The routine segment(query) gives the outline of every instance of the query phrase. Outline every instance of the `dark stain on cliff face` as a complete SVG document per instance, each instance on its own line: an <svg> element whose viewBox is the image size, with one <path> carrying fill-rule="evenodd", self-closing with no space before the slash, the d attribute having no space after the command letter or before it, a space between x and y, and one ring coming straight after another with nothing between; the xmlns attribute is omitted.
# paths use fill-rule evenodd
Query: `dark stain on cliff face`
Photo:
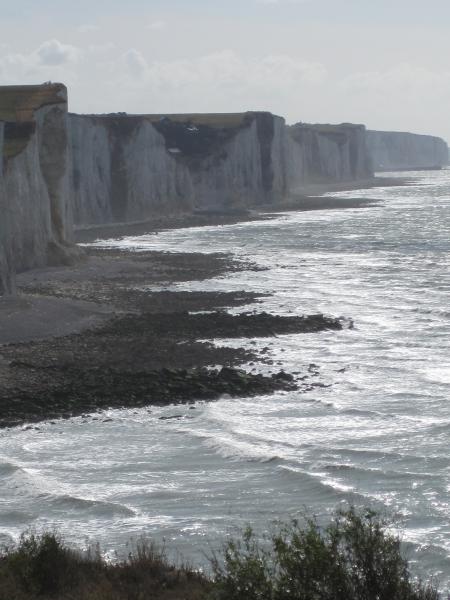
<svg viewBox="0 0 450 600"><path fill-rule="evenodd" d="M257 131L260 149L262 180L263 190L268 193L273 190L274 174L272 159L272 146L275 132L274 123L274 116L270 113L264 113L262 112L255 115L257 126ZM263 197L261 201L265 201Z"/></svg>
<svg viewBox="0 0 450 600"><path fill-rule="evenodd" d="M348 140L348 136L347 132L343 131L338 132L338 131L334 132L321 132L320 135L326 138L340 147L344 147Z"/></svg>
<svg viewBox="0 0 450 600"><path fill-rule="evenodd" d="M3 159L6 165L8 160L13 158L19 154L24 150L34 134L36 130L36 123L33 121L29 121L25 122L5 122L4 129L4 136Z"/></svg>
<svg viewBox="0 0 450 600"><path fill-rule="evenodd" d="M326 177L323 167L323 159L321 151L320 142L322 134L314 129L314 126L306 125L298 125L295 129L291 129L291 134L298 144L304 148L304 166L305 170L308 174L309 179L313 181L323 181Z"/></svg>
<svg viewBox="0 0 450 600"><path fill-rule="evenodd" d="M58 107L54 107L45 115L41 135L39 153L40 168L46 184L50 201L50 215L53 235L58 243L63 243L66 238L65 224L66 220L65 215L66 208L64 204L64 179L68 169L67 154L68 143L65 112Z"/></svg>
<svg viewBox="0 0 450 600"><path fill-rule="evenodd" d="M124 153L124 149L138 127L142 122L142 117L136 116L127 116L113 115L99 118L99 122L107 128L112 150L111 155L111 210L114 222L123 222L127 220L128 204L128 192L129 188L128 173Z"/></svg>
<svg viewBox="0 0 450 600"><path fill-rule="evenodd" d="M126 221L128 205L128 175L124 159L123 146L117 138L113 138L111 146L112 147L111 160L111 211L114 221L118 222L122 222Z"/></svg>
<svg viewBox="0 0 450 600"><path fill-rule="evenodd" d="M81 172L78 168L74 167L73 166L72 174L72 178L73 184L75 191L79 191L81 184Z"/></svg>
<svg viewBox="0 0 450 600"><path fill-rule="evenodd" d="M245 115L240 124L235 127L220 127L220 121L216 124L212 125L192 120L187 116L185 121L174 120L167 116L152 122L153 126L164 138L167 151L176 159L181 161L194 171L201 169L204 165L204 160L214 158L219 161L227 159L225 147L241 129L249 126L252 120L250 115Z"/></svg>
<svg viewBox="0 0 450 600"><path fill-rule="evenodd" d="M307 168L312 175L313 179L320 179L322 172L322 160L320 148L320 137L309 132L309 144L311 149L311 153L307 157L309 163Z"/></svg>
<svg viewBox="0 0 450 600"><path fill-rule="evenodd" d="M351 177L354 179L358 179L358 173L359 169L358 168L359 152L357 134L355 136L355 132L351 131L353 132L349 132L349 157Z"/></svg>
<svg viewBox="0 0 450 600"><path fill-rule="evenodd" d="M189 121L185 122L176 122L166 117L152 124L155 128L164 138L168 149L173 151L176 150L186 156L201 158L211 154L218 145L222 142L227 141L230 137L229 131L214 128L207 125L195 125Z"/></svg>
<svg viewBox="0 0 450 600"><path fill-rule="evenodd" d="M7 227L3 219L0 223L0 296L13 293L15 292L15 269L13 263L12 251L11 246L6 240L8 235L7 231ZM4 206L1 205L1 197L0 199L0 209L2 209L2 213L4 216Z"/></svg>

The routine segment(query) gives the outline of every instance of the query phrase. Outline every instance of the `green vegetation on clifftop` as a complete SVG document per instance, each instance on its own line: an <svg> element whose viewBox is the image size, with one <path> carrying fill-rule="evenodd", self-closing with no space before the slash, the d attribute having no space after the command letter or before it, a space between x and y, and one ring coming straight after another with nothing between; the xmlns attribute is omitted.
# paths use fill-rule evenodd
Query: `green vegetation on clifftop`
<svg viewBox="0 0 450 600"><path fill-rule="evenodd" d="M0 86L0 121L15 122L20 122L33 121L34 117L34 112L40 108L52 104L65 103L67 100L67 93L66 88L63 84L55 83L56 84L40 85L6 86Z"/></svg>
<svg viewBox="0 0 450 600"><path fill-rule="evenodd" d="M65 85L57 83L49 84L44 85L0 86L0 121L5 121L5 132L3 154L4 159L12 158L23 151L35 130L35 111L45 106L63 104L67 103L67 91Z"/></svg>

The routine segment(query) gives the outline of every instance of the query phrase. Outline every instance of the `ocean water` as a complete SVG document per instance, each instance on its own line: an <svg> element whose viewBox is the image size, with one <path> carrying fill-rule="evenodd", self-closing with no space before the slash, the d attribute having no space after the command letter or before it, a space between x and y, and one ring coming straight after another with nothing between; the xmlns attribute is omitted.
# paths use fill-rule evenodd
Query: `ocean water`
<svg viewBox="0 0 450 600"><path fill-rule="evenodd" d="M450 583L450 171L412 173L413 185L332 194L337 197L378 198L377 206L355 209L284 213L271 220L216 227L182 229L110 243L119 246L172 251L229 252L262 265L266 270L235 273L214 280L178 284L174 289L272 292L256 308L280 314L322 313L353 318L355 329L253 340L221 340L220 344L265 348L272 363L256 367L264 373L283 368L324 384L305 394L290 392L248 399L225 398L213 403L125 411L113 410L90 417L0 431L0 542L12 541L26 528L58 528L70 543L81 544L98 540L109 555L124 552L130 536L165 540L168 549L197 564L208 565L206 556L239 527L250 523L260 533L275 519L285 520L310 511L325 520L340 505L372 506L385 514L402 533L406 551L417 574L437 577L443 589Z"/></svg>

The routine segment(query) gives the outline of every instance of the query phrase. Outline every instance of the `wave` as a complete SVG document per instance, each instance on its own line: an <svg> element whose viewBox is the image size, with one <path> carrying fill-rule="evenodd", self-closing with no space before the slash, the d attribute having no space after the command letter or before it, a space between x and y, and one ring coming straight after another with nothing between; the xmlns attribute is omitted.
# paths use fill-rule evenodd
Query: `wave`
<svg viewBox="0 0 450 600"><path fill-rule="evenodd" d="M372 474L386 478L393 478L397 480L401 479L410 480L412 477L417 478L434 480L437 476L434 474L408 471L386 470L374 467L361 467L356 465L344 464L326 464L322 467L329 472L347 472L352 475L359 476L357 475L367 476Z"/></svg>
<svg viewBox="0 0 450 600"><path fill-rule="evenodd" d="M438 423L434 422L429 425L429 428L431 431L429 435L432 433L434 434L445 433L450 431L450 424L449 422L443 423Z"/></svg>
<svg viewBox="0 0 450 600"><path fill-rule="evenodd" d="M88 499L67 494L68 495L60 495L56 496L48 495L43 496L53 508L68 511L84 511L89 512L97 516L105 517L112 516L120 516L127 517L136 515L136 512L127 506L117 503L99 500Z"/></svg>
<svg viewBox="0 0 450 600"><path fill-rule="evenodd" d="M371 410L365 409L351 408L340 410L341 414L349 415L362 416L373 417L373 416L385 418L389 418L390 419L396 416L392 413L385 413L378 411Z"/></svg>
<svg viewBox="0 0 450 600"><path fill-rule="evenodd" d="M446 319L450 319L450 312L444 309L434 308L416 307L412 307L407 310L413 313L424 315L434 315Z"/></svg>
<svg viewBox="0 0 450 600"><path fill-rule="evenodd" d="M256 447L252 447L248 444L244 444L237 442L229 443L215 443L209 439L206 443L206 445L223 458L238 461L252 463L261 463L263 464L281 462L285 459L276 454L272 454Z"/></svg>
<svg viewBox="0 0 450 600"><path fill-rule="evenodd" d="M4 510L0 511L0 519L3 525L10 523L17 523L21 525L24 523L28 523L33 521L37 516L26 511L21 510L7 509Z"/></svg>
<svg viewBox="0 0 450 600"><path fill-rule="evenodd" d="M19 466L13 463L9 462L3 462L5 463L0 463L0 477L6 477L10 476L19 471L23 471L23 469Z"/></svg>
<svg viewBox="0 0 450 600"><path fill-rule="evenodd" d="M358 449L352 448L337 448L333 448L333 452L337 454L346 456L363 457L367 459L373 458L376 459L382 458L385 459L387 458L392 459L402 459L407 456L398 452L382 450L366 449L362 448Z"/></svg>
<svg viewBox="0 0 450 600"><path fill-rule="evenodd" d="M352 486L331 477L326 472L315 472L307 470L287 464L279 467L280 471L288 475L297 477L303 477L305 481L302 486L304 493L307 486L307 481L316 487L315 492L311 489L306 492L311 501L315 497L322 502L324 501L324 493L328 493L327 495L332 497L333 502L345 500L345 501L356 504L366 502L368 498L374 499L360 490L357 490Z"/></svg>
<svg viewBox="0 0 450 600"><path fill-rule="evenodd" d="M271 463L284 460L276 452L272 452L270 448L263 448L258 445L258 442L268 442L263 438L257 438L251 437L250 441L245 441L242 437L238 437L230 430L227 435L219 435L215 430L207 431L193 427L186 427L179 430L184 435L188 434L194 438L201 441L201 443L223 458L234 461L238 461L254 463ZM284 444L296 448L296 444Z"/></svg>

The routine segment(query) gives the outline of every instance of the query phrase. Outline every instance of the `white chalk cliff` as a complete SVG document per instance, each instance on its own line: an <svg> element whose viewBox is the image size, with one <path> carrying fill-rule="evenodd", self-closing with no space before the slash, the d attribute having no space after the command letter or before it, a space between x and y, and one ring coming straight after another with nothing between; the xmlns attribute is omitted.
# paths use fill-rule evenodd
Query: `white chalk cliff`
<svg viewBox="0 0 450 600"><path fill-rule="evenodd" d="M0 294L14 290L14 272L50 264L68 264L78 256L72 241L73 227L148 220L163 215L190 213L194 211L225 211L280 202L305 184L362 181L373 177L372 163L392 168L432 167L447 163L448 147L440 138L366 131L363 125L310 125L302 123L286 128L284 119L265 112L177 115L67 115L67 89L60 83L38 86L0 86Z"/></svg>
<svg viewBox="0 0 450 600"><path fill-rule="evenodd" d="M288 128L290 144L288 168L290 188L294 189L307 183L346 182L370 179L373 175L371 157L366 142L366 130L364 125L344 124L339 125L299 123Z"/></svg>
<svg viewBox="0 0 450 600"><path fill-rule="evenodd" d="M399 132L368 131L367 139L368 147L373 159L374 170L379 171L412 170L419 169L437 169L447 165L449 161L449 152L447 144L442 138L433 136Z"/></svg>
<svg viewBox="0 0 450 600"><path fill-rule="evenodd" d="M245 113L225 115L159 115L133 116L121 115L87 116L69 115L69 132L71 164L70 181L70 202L73 207L75 224L84 225L143 220L156 215L189 212L195 209L235 208L271 202L284 196L286 185L283 158L285 127L284 120L269 113Z"/></svg>
<svg viewBox="0 0 450 600"><path fill-rule="evenodd" d="M70 192L76 226L147 219L153 215L200 210L230 209L255 206L280 201L302 184L364 180L372 176L371 161L366 148L366 131L363 125L298 125L287 128L283 119L263 111L237 114L172 115L129 116L125 115L69 115L69 132L71 161Z"/></svg>

